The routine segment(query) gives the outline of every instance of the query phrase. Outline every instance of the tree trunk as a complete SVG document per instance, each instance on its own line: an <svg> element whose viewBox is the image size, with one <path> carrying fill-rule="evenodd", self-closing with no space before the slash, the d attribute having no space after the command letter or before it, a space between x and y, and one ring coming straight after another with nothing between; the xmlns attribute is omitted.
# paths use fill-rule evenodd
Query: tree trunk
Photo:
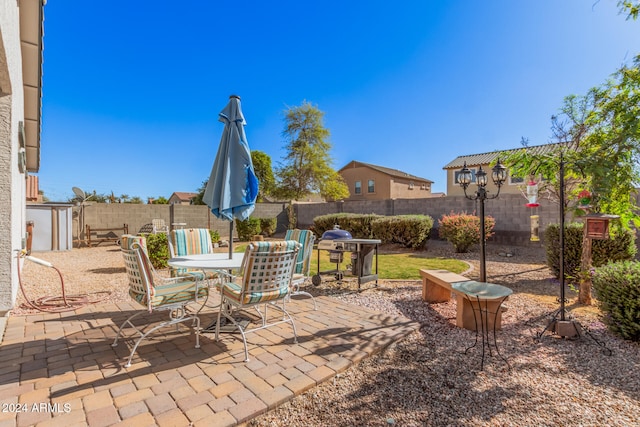
<svg viewBox="0 0 640 427"><path fill-rule="evenodd" d="M590 271L592 266L592 239L587 236L587 227L585 223L583 234L583 244L581 261L580 278L579 295L578 302L587 305L592 305L592 297L591 292L592 284Z"/></svg>

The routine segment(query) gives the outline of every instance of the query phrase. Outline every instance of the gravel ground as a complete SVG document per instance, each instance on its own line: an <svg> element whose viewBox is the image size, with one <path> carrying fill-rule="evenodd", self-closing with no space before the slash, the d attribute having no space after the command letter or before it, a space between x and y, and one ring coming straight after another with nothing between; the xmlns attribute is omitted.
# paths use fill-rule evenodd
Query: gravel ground
<svg viewBox="0 0 640 427"><path fill-rule="evenodd" d="M384 351L274 410L250 422L250 426L557 426L640 426L640 345L622 340L610 334L601 322L598 308L576 306L574 292L567 290L569 315L581 324L582 336L578 339L564 339L548 333L538 338L551 319L550 315L558 306L559 285L544 264L544 251L537 247L508 247L489 244L487 248L487 280L513 288L498 336L501 354L509 363L494 355L485 359L484 370L480 370L481 350L476 347L465 354L464 349L474 342L475 333L455 327L456 302L428 305L421 301L420 281L381 281L379 286L359 293L350 291L355 284L339 286L325 282L318 288L305 289L316 295L325 294L390 314L401 314L420 323L422 328L403 340L395 343ZM67 294L90 293L92 299L127 300L124 268L118 248L112 245L95 248L33 254L51 262L63 272ZM60 295L59 280L55 271L27 262L23 271L24 290L31 299L45 295ZM465 276L477 279L478 251L457 255L446 242L432 241L421 255L453 257L467 261L473 268ZM20 315L34 310L18 307L11 315Z"/></svg>

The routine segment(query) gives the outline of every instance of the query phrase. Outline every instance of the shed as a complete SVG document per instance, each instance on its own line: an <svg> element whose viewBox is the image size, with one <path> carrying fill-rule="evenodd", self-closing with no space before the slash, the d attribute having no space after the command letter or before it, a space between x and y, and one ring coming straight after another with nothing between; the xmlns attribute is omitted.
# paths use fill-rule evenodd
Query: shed
<svg viewBox="0 0 640 427"><path fill-rule="evenodd" d="M72 220L73 214L72 210L73 204L51 203L44 203L42 204L28 204L26 207L26 218L27 222L33 222L33 234L31 244L31 250L36 251L47 251L72 250Z"/></svg>

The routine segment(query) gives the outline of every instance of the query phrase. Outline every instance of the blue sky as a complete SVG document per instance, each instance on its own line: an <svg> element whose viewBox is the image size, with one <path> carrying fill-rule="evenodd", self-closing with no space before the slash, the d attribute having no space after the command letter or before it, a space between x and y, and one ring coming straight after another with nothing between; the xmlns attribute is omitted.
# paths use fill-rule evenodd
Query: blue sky
<svg viewBox="0 0 640 427"><path fill-rule="evenodd" d="M113 1L50 0L45 7L44 63L40 187L51 201L64 201L73 196L71 188L141 197L168 197L175 191L196 191L209 176L222 131L217 116L233 93L241 96L250 149L266 152L276 166L284 159L284 110L308 100L325 112L325 125L331 132L333 167L337 170L354 160L390 167L434 181L432 191L446 191L446 176L442 167L457 156L518 147L523 136L533 145L550 142L550 116L558 112L566 95L585 93L589 88L603 83L618 67L640 52L640 23L619 15L615 0L425 1L250 1L242 2L194 1Z"/></svg>

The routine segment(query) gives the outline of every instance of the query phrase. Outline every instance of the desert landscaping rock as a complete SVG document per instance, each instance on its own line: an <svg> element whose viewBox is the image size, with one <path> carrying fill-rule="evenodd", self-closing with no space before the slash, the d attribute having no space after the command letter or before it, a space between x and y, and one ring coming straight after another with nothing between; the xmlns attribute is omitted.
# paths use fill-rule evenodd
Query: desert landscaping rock
<svg viewBox="0 0 640 427"><path fill-rule="evenodd" d="M510 365L494 355L486 357L484 370L480 370L480 345L464 353L475 338L474 332L455 327L456 303L427 304L421 301L421 281L381 280L377 287L367 283L361 293L352 279L340 285L328 279L319 287L308 286L306 290L316 295L325 294L352 303L355 311L361 305L390 315L400 314L420 323L422 328L405 339L394 343L386 351L365 359L356 366L248 423L252 426L554 426L635 426L640 418L640 345L614 337L603 325L597 308L576 306L574 293L568 289L568 309L583 328L579 339L564 339L548 333L538 337L551 320L550 316L558 307L559 283L544 264L544 251L541 246L521 247L496 246L489 244L487 248L487 280L512 288L514 293L507 302L508 310L503 314L502 329L497 334L500 351ZM104 246L96 248L33 254L54 263L63 273L68 294L76 294L109 291L108 301L128 301L126 278L118 246ZM23 274L25 292L33 298L61 293L56 275L39 266L26 265ZM430 257L441 256L466 260L473 268L464 274L478 280L478 251L457 255L446 242L429 242L427 251L416 254ZM33 311L18 306L11 314L16 317ZM598 341L612 351L610 357ZM385 251L401 249L384 247Z"/></svg>

